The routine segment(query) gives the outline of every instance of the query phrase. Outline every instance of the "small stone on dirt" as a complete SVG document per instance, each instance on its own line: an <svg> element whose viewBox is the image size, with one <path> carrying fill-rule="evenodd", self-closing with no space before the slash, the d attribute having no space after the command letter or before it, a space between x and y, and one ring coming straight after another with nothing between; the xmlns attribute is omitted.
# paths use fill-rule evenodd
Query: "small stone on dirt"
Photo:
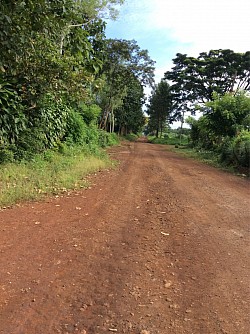
<svg viewBox="0 0 250 334"><path fill-rule="evenodd" d="M165 288L167 288L171 287L172 283L173 282L169 281L164 283L166 284L165 285L164 284Z"/></svg>

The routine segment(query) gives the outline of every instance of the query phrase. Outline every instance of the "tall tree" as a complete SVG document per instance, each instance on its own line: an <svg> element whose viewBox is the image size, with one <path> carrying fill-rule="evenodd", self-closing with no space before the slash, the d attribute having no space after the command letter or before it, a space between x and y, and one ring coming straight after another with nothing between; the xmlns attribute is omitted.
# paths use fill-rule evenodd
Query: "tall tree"
<svg viewBox="0 0 250 334"><path fill-rule="evenodd" d="M164 80L161 81L155 88L150 98L148 107L147 112L149 116L149 122L148 127L156 132L156 137L162 134L163 130L166 125L167 121L171 120L172 104L172 98L170 85Z"/></svg>
<svg viewBox="0 0 250 334"><path fill-rule="evenodd" d="M73 89L76 94L77 90L82 94L87 91L85 82L93 81L93 75L100 69L102 63L102 54L105 23L99 18L107 5L110 10L117 3L122 3L122 0L113 1L95 0L90 1L57 0L53 1L39 0L9 1L3 0L0 4L0 45L1 49L0 66L0 75L8 81L18 81L25 90L26 95L39 95L48 90L55 91L69 91Z"/></svg>
<svg viewBox="0 0 250 334"><path fill-rule="evenodd" d="M166 72L164 78L171 81L173 83L172 88L174 99L180 107L181 105L194 111L195 110L194 105L198 103L204 103L213 99L213 91L222 94L232 91L236 91L240 89L245 90L250 90L250 51L243 53L236 53L231 50L225 49L226 50L220 49L218 50L212 50L208 53L204 52L200 53L199 58L189 57L185 54L178 53L173 61L175 66L173 67L171 71Z"/></svg>
<svg viewBox="0 0 250 334"><path fill-rule="evenodd" d="M104 129L107 127L107 123L109 119L113 120L114 110L119 107L122 106L123 100L127 93L127 89L130 85L130 81L137 78L143 86L149 85L153 85L154 79L154 61L149 56L147 50L141 50L140 48L134 40L130 41L126 40L111 39L107 40L106 57L103 67L103 74L105 78L105 85L99 97L103 111L103 115L100 124L100 128Z"/></svg>
<svg viewBox="0 0 250 334"><path fill-rule="evenodd" d="M44 115L52 120L54 115L45 113L50 113L49 103L46 102L46 111L40 112L44 101L55 101L60 104L62 100L69 102L77 102L88 97L95 78L103 63L104 23L102 18L116 11L116 5L123 3L123 0L55 0L51 1L45 0L1 0L0 5L0 84L1 88L0 103L1 113L0 120L5 138L16 138L21 130L26 126L31 127L35 124L39 124L39 119ZM58 121L56 116L54 122Z"/></svg>
<svg viewBox="0 0 250 334"><path fill-rule="evenodd" d="M131 79L128 85L126 94L123 99L121 107L117 108L115 112L116 125L118 133L122 135L126 135L129 133L136 133L140 131L145 124L145 118L144 113L142 108L145 101L143 86L137 78L133 78L135 79Z"/></svg>

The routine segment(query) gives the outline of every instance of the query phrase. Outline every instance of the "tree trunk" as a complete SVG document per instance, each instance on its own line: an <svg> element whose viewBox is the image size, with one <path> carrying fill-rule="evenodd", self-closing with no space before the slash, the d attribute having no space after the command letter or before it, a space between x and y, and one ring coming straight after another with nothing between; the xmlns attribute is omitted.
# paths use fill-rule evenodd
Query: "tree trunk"
<svg viewBox="0 0 250 334"><path fill-rule="evenodd" d="M180 142L180 146L181 145L182 137L182 133L184 121L184 116L185 112L183 110L181 120L180 134L180 139L179 137Z"/></svg>

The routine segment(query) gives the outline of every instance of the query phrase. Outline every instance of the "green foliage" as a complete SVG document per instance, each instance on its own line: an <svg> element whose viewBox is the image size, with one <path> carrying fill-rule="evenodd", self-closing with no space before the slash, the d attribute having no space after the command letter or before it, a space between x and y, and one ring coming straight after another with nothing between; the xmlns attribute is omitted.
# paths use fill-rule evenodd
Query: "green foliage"
<svg viewBox="0 0 250 334"><path fill-rule="evenodd" d="M20 102L20 98L18 95L17 91L13 88L12 84L9 83L0 78L0 144L14 143L18 137L21 131L22 131L26 128L27 124L24 113L24 109Z"/></svg>
<svg viewBox="0 0 250 334"><path fill-rule="evenodd" d="M236 90L250 90L250 70L250 51L243 53L236 53L231 50L226 50L220 49L218 50L212 50L207 53L205 52L200 53L199 58L189 57L185 54L178 53L173 61L175 66L173 67L171 71L166 72L164 78L172 81L172 90L177 111L190 109L190 110L195 111L195 104L200 103L202 104L213 99L213 93L216 92L221 95Z"/></svg>
<svg viewBox="0 0 250 334"><path fill-rule="evenodd" d="M69 143L82 144L86 143L88 135L87 132L87 127L82 117L78 112L72 110L68 113L66 130L64 136L64 140Z"/></svg>
<svg viewBox="0 0 250 334"><path fill-rule="evenodd" d="M102 71L105 79L105 84L102 88L102 90L98 97L98 102L102 109L103 113L100 124L100 128L104 129L108 129L108 126L113 132L114 128L114 111L119 108L122 108L124 100L129 93L129 87L131 87L131 81L137 80L142 85L152 85L154 80L154 61L149 56L147 50L141 50L134 40L130 41L126 40L110 39L107 42L105 52L105 58ZM138 103L140 103L141 98L139 95L138 99Z"/></svg>
<svg viewBox="0 0 250 334"><path fill-rule="evenodd" d="M108 133L108 139L106 147L107 146L111 146L118 145L120 143L120 139L116 133Z"/></svg>
<svg viewBox="0 0 250 334"><path fill-rule="evenodd" d="M87 125L83 119L82 115L74 111L69 111L68 118L67 127L64 140L69 145L74 145L76 144L85 147L85 151L95 153L99 152L100 147L104 148L105 147L117 144L119 141L117 135L114 133L107 133L106 131L98 129L96 125L94 124ZM63 146L60 144L61 150Z"/></svg>
<svg viewBox="0 0 250 334"><path fill-rule="evenodd" d="M120 135L125 135L132 132L136 133L140 132L145 123L145 117L142 108L144 101L144 94L143 87L138 79L134 77L134 79L131 79L127 87L127 92L123 99L122 107L121 106L115 110L116 127L117 131Z"/></svg>
<svg viewBox="0 0 250 334"><path fill-rule="evenodd" d="M101 11L107 9L107 12L112 11L114 5L123 1L86 1L79 1L65 0L48 1L18 0L8 2L4 1L0 3L0 46L1 50L0 71L4 80L10 80L15 81L15 89L20 92L21 104L28 108L33 108L41 97L50 93L61 97L66 95L67 100L78 101L90 94L89 84L93 82L102 65L103 55L104 31L105 23L98 17L97 8Z"/></svg>
<svg viewBox="0 0 250 334"><path fill-rule="evenodd" d="M104 148L104 147L116 145L119 143L119 139L116 133L109 133L103 130L98 130L99 140L99 145Z"/></svg>
<svg viewBox="0 0 250 334"><path fill-rule="evenodd" d="M190 144L195 147L198 147L204 149L212 149L213 145L213 141L215 138L212 132L210 131L209 126L209 122L206 116L202 116L197 120L190 116L186 119L186 123L190 125L191 126L190 135L191 142Z"/></svg>
<svg viewBox="0 0 250 334"><path fill-rule="evenodd" d="M227 136L231 137L235 136L238 130L244 127L247 122L247 117L249 117L250 109L250 98L243 92L238 92L234 94L230 93L226 93L225 95L221 96L216 93L213 94L213 101L207 102L204 112L207 116L208 122L207 126L209 131L213 132L215 136Z"/></svg>
<svg viewBox="0 0 250 334"><path fill-rule="evenodd" d="M138 135L131 133L126 135L125 134L124 138L129 141L134 142L138 139Z"/></svg>
<svg viewBox="0 0 250 334"><path fill-rule="evenodd" d="M116 137L100 131L95 127L102 110L99 106L104 106L104 112L111 112L114 121L114 109L122 105L124 96L126 96L131 79L136 77L139 83L138 88L133 107L142 104L142 85L152 82L154 62L150 59L146 50L141 50L135 41L111 40L106 41L104 35L105 23L101 18L109 16L114 17L117 12L117 5L123 4L124 0L89 0L85 1L59 0L52 1L42 0L23 0L7 1L3 0L0 4L0 46L1 50L0 69L0 161L5 162L15 160L33 160L37 153L41 154L51 148L65 151L65 147L77 145L84 147L85 151L98 152L100 145L104 147L117 141ZM134 117L130 123L130 127L138 128L138 123L142 122L142 111L136 110L138 118ZM45 159L50 159L50 155L45 153ZM93 103L94 100L98 101L98 105ZM132 87L129 94L132 95ZM104 105L99 101L105 101Z"/></svg>
<svg viewBox="0 0 250 334"><path fill-rule="evenodd" d="M0 167L0 207L13 204L22 201L42 198L46 195L63 193L72 189L77 189L85 187L88 185L85 178L88 174L113 165L106 155L96 156L86 154L85 150L80 146L68 146L64 145L63 153L50 150L43 154L37 155L28 163L24 161L17 163L6 163Z"/></svg>
<svg viewBox="0 0 250 334"><path fill-rule="evenodd" d="M97 122L97 120L101 113L101 109L98 105L94 104L87 105L82 102L80 103L78 108L81 115L84 121L87 125L89 125L93 122Z"/></svg>
<svg viewBox="0 0 250 334"><path fill-rule="evenodd" d="M216 151L219 153L220 161L225 165L231 165L237 168L241 167L248 168L250 167L250 132L243 130L243 131L239 133L236 137L232 138L228 137L224 138L222 143L218 146Z"/></svg>
<svg viewBox="0 0 250 334"><path fill-rule="evenodd" d="M148 129L149 132L155 131L157 137L162 135L163 131L166 126L168 121L170 120L170 116L172 111L172 97L170 89L170 85L166 81L162 80L155 88L151 95L148 107L147 112L149 116Z"/></svg>
<svg viewBox="0 0 250 334"><path fill-rule="evenodd" d="M45 133L41 130L43 129L36 127L32 127L34 128L28 128L21 132L15 144L16 145L12 145L12 150L14 154L15 160L31 160L37 153L41 153L46 149L47 145L47 139Z"/></svg>
<svg viewBox="0 0 250 334"><path fill-rule="evenodd" d="M33 122L32 122L34 126L40 129L45 136L45 147L50 148L55 147L60 140L64 137L66 129L68 119L68 115L71 110L69 106L60 98L56 100L53 95L46 95L39 103L37 112L34 116Z"/></svg>
<svg viewBox="0 0 250 334"><path fill-rule="evenodd" d="M220 145L217 147L216 151L219 155L219 161L226 166L229 165L235 165L234 146L233 141L234 141L233 139L229 137L224 137Z"/></svg>
<svg viewBox="0 0 250 334"><path fill-rule="evenodd" d="M0 148L0 164L12 162L14 162L15 158L14 160L14 154L12 150L5 147L1 147L3 148Z"/></svg>
<svg viewBox="0 0 250 334"><path fill-rule="evenodd" d="M188 143L188 136L183 134L183 135L180 136L178 133L170 133L167 135L166 133L162 138L152 137L150 140L150 142L156 144L171 145L180 146L187 145Z"/></svg>
<svg viewBox="0 0 250 334"><path fill-rule="evenodd" d="M242 131L234 140L233 144L233 148L234 154L236 158L238 165L245 167L250 167L250 132L246 131Z"/></svg>
<svg viewBox="0 0 250 334"><path fill-rule="evenodd" d="M207 149L214 149L216 150L222 148L226 159L227 153L231 148L231 145L228 146L229 138L235 138L238 132L248 128L248 122L250 107L250 98L243 92L239 92L235 94L228 93L223 96L214 93L214 100L206 103L206 107L204 110L204 115L198 120L196 120L191 117L187 118L186 122L191 125L191 133L190 135L192 144L197 147L198 146Z"/></svg>
<svg viewBox="0 0 250 334"><path fill-rule="evenodd" d="M241 131L237 135L232 137L228 136L221 137L219 141L213 132L209 132L208 120L206 116L202 116L199 120L189 120L189 124L191 124L191 130L190 137L192 146L199 150L203 150L213 152L217 156L219 161L225 166L232 166L236 168L236 169L242 167L249 168L250 154L250 133L246 130Z"/></svg>

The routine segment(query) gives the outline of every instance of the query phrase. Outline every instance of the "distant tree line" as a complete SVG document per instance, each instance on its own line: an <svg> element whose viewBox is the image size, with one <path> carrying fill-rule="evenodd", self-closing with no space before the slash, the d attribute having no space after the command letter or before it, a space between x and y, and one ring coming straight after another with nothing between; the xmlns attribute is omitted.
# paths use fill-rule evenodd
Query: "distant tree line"
<svg viewBox="0 0 250 334"><path fill-rule="evenodd" d="M158 136L162 133L165 126L174 121L179 120L183 126L187 111L193 115L198 111L203 115L197 120L193 117L189 117L185 120L191 128L190 145L199 149L212 150L218 153L221 160L228 164L245 167L249 167L250 161L250 51L243 53L236 53L231 50L224 50L221 49L208 52L202 52L197 58L189 57L185 54L178 53L173 61L175 67L165 73L164 77L158 85L156 85L149 100L148 111L149 116L148 131Z"/></svg>

